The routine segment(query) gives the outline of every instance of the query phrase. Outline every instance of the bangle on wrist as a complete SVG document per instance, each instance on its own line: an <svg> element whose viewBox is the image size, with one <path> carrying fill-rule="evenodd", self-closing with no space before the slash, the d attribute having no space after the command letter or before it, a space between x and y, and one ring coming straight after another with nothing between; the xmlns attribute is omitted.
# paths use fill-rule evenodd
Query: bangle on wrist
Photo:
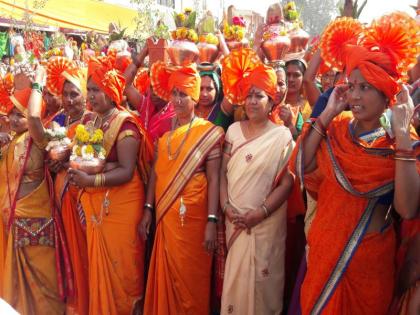
<svg viewBox="0 0 420 315"><path fill-rule="evenodd" d="M149 203L145 203L144 206L144 208L150 209L152 211L154 209L153 205Z"/></svg>
<svg viewBox="0 0 420 315"><path fill-rule="evenodd" d="M264 202L261 206L261 207L264 211L265 215L265 218L268 218L270 214L269 210L268 209L265 204Z"/></svg>
<svg viewBox="0 0 420 315"><path fill-rule="evenodd" d="M42 85L36 82L33 82L32 85L32 90L39 91L37 92L41 93L43 92L43 88Z"/></svg>
<svg viewBox="0 0 420 315"><path fill-rule="evenodd" d="M325 132L324 132L317 126L316 122L311 125L312 129L322 137L325 138L326 136Z"/></svg>
<svg viewBox="0 0 420 315"><path fill-rule="evenodd" d="M405 161L415 162L416 160L416 158L414 157L406 157L396 156L395 155L394 160Z"/></svg>
<svg viewBox="0 0 420 315"><path fill-rule="evenodd" d="M209 214L207 220L209 222L217 223L218 221L218 220L217 216L213 214Z"/></svg>

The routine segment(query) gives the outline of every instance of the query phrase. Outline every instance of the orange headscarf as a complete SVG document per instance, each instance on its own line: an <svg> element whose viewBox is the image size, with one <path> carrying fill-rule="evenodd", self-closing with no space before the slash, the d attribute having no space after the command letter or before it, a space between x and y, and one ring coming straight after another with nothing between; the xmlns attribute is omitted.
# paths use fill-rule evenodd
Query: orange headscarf
<svg viewBox="0 0 420 315"><path fill-rule="evenodd" d="M145 95L150 86L149 68L143 68L138 70L133 83L134 86L141 94Z"/></svg>
<svg viewBox="0 0 420 315"><path fill-rule="evenodd" d="M22 90L15 90L12 96L10 96L10 99L14 106L26 117L27 115L27 109L29 101L30 96L32 92L32 88L26 88ZM13 108L12 106L9 111Z"/></svg>
<svg viewBox="0 0 420 315"><path fill-rule="evenodd" d="M200 95L201 78L197 70L196 66L192 64L187 66L179 67L173 67L169 66L162 61L158 61L151 66L151 82L154 93L162 99L169 101L172 90L176 88L188 95L196 102L198 102Z"/></svg>
<svg viewBox="0 0 420 315"><path fill-rule="evenodd" d="M344 67L347 75L356 68L360 70L365 79L376 88L385 94L392 104L395 100L396 95L399 91L399 83L404 81L407 77L406 73L415 62L419 51L417 34L420 30L414 19L404 13L397 12L384 16L373 22L369 27L363 28L360 23L350 18L342 18L332 22L325 30L321 43L322 56L327 65L331 65L337 70L342 71Z"/></svg>
<svg viewBox="0 0 420 315"><path fill-rule="evenodd" d="M87 78L86 80L87 73L87 69L85 68L74 68L66 70L62 73L62 77L67 81L68 81L77 87L82 93L85 98L87 97ZM63 85L64 87L64 82Z"/></svg>
<svg viewBox="0 0 420 315"><path fill-rule="evenodd" d="M121 103L123 98L123 93L125 86L125 80L121 73L116 69L112 59L107 57L93 57L89 59L88 68L88 79L92 79L99 88L118 105L119 107Z"/></svg>
<svg viewBox="0 0 420 315"><path fill-rule="evenodd" d="M252 71L249 76L245 77L242 84L243 88L243 95L244 99L241 101L244 101L250 90L252 86L262 89L273 101L276 95L277 83L277 77L275 72L273 68L268 66L264 64L261 64Z"/></svg>

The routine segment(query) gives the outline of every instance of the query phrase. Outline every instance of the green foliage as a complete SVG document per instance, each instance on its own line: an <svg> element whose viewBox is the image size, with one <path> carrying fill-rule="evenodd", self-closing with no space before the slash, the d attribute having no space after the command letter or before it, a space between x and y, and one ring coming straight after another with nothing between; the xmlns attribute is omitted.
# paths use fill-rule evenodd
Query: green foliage
<svg viewBox="0 0 420 315"><path fill-rule="evenodd" d="M335 17L336 13L336 4L337 0L294 0L297 7L297 11L300 12L300 19L303 23L304 28L307 32L313 36L321 34L328 23Z"/></svg>

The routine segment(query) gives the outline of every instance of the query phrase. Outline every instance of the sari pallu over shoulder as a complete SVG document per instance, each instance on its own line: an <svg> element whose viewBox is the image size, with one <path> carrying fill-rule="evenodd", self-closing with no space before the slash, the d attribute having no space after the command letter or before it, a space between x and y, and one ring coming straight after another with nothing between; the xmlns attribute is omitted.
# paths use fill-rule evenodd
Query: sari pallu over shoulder
<svg viewBox="0 0 420 315"><path fill-rule="evenodd" d="M164 168L167 170L165 184L158 185L164 181L158 181L156 189L156 225L161 219L190 179L194 174L199 166L203 164L207 155L214 147L217 143L221 143L224 133L222 129L203 119L199 118L193 122L191 129L191 133L185 143L185 148L191 148L188 150L182 150L179 157L172 161L165 157L159 157L160 162L168 165ZM164 141L170 135L167 133L158 141Z"/></svg>
<svg viewBox="0 0 420 315"><path fill-rule="evenodd" d="M327 138L321 142L316 156L318 169L308 174L303 173L303 158L302 141L311 130L311 124L306 124L303 134L292 157L291 166L300 182L317 201L317 212L308 233L308 268L301 292L302 314L380 314L385 313L390 301L394 284L394 267L395 237L393 229L389 228L382 232L365 233L374 209L380 196L392 193L395 170L395 162L392 157L393 151L393 144L390 139L384 136L377 139L371 146L356 140L350 131L351 114L341 114L331 123L327 132ZM367 261L369 262L367 269L361 273ZM358 291L350 290L355 286L361 287Z"/></svg>
<svg viewBox="0 0 420 315"><path fill-rule="evenodd" d="M280 314L283 308L284 268L286 229L286 216L287 200L267 218L248 231L238 230L231 221L225 220L228 252L226 262L222 299L221 314L242 314L246 315L259 314ZM244 139L239 123L230 127L226 140L232 147L231 154L225 149L225 154L231 155L227 167L227 175L229 203L238 210L241 214L258 209L271 192L275 189L287 169L288 163L294 144L289 130L283 126L279 126L258 137L248 140Z"/></svg>
<svg viewBox="0 0 420 315"><path fill-rule="evenodd" d="M127 112L119 111L110 118L108 125L104 130L104 147L107 153L107 159L119 140L136 133L132 130L122 130L124 123L129 122L135 125L138 131L140 144L138 161L138 167L134 169L133 177L128 182L121 185L110 187L91 187L85 188L81 195L81 202L86 215L86 227L89 273L89 314L105 314L119 315L132 314L143 297L144 287L143 269L144 265L144 242L139 236L137 229L141 219L144 200L144 184L147 180L148 152L146 136L142 127L132 115Z"/></svg>
<svg viewBox="0 0 420 315"><path fill-rule="evenodd" d="M28 195L18 200L17 196L22 178L28 161L31 157L32 150L42 150L33 146L29 134L25 133L14 138L8 148L6 155L0 163L2 171L6 171L5 186L1 192L3 224L6 230L4 234L9 244L8 249L2 249L3 254L8 257L5 263L6 273L3 278L4 297L8 300L15 301L17 307L26 314L31 310L41 310L51 307L53 313L60 308L60 300L73 295L73 280L60 217L55 207L51 178L46 167L43 182ZM36 224L43 224L38 231L30 239L29 244L25 237L17 233L27 229L26 224L31 223ZM50 289L40 289L43 283L32 280L32 287L24 284L29 279L37 279L43 276L49 279ZM32 305L29 297L43 296L52 303L49 307L49 302L42 302ZM52 251L46 249L49 254L43 257L35 255L37 251L43 251L44 246L50 246ZM56 268L43 269L44 259L49 258ZM26 289L18 294L15 292L16 286ZM25 276L16 283L19 272L22 272ZM22 298L16 302L13 297L18 295ZM40 238L41 233L47 233L45 239ZM25 246L29 246L27 250L23 250ZM38 199L40 204L35 204ZM56 293L56 300L53 298Z"/></svg>

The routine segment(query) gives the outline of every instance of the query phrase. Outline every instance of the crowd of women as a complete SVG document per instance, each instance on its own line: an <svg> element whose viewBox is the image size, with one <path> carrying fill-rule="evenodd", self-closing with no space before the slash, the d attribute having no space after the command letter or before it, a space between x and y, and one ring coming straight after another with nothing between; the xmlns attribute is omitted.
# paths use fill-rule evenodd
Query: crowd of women
<svg viewBox="0 0 420 315"><path fill-rule="evenodd" d="M302 58L266 65L257 47L234 49L221 58L220 65L188 65L175 67L159 61L151 65L150 72L139 72L149 52L146 47L130 62L121 62L114 53L89 59L87 70L62 57L57 57L36 68L31 87L11 91L1 84L0 228L0 296L21 314L148 314L152 315L211 314L416 314L420 313L419 264L420 141L415 129L419 121L410 93L416 95L415 86L404 85L409 70L412 84L418 79L418 27L415 20L402 13L393 13L364 26L350 18L338 18L327 27L308 65ZM74 138L81 124L102 130L106 161L103 172L92 175L69 166L69 161L45 158L48 144L47 129L53 121L65 127L69 138ZM318 86L320 63L326 68Z"/></svg>

